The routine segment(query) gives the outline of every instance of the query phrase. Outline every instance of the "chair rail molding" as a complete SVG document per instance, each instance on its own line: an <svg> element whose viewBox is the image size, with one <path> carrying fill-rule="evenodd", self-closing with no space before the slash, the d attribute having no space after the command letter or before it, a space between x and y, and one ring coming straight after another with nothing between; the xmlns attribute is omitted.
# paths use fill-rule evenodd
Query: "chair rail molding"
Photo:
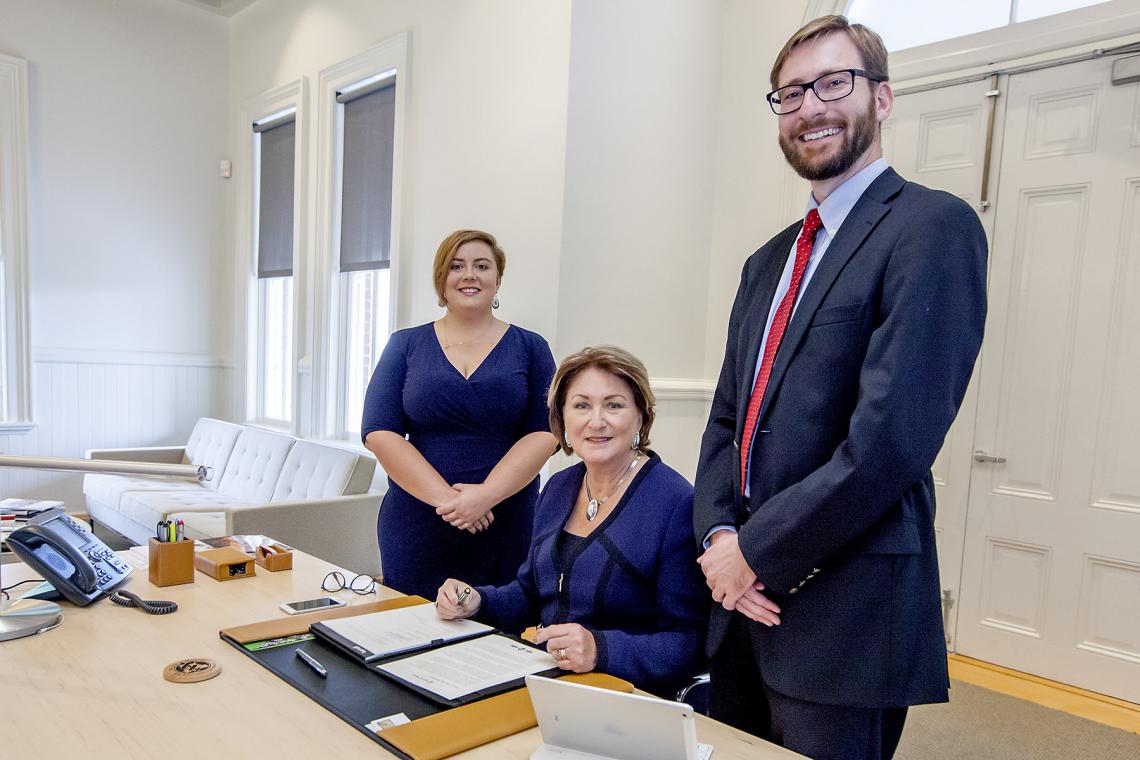
<svg viewBox="0 0 1140 760"><path fill-rule="evenodd" d="M681 378L650 378L651 387L658 401L697 401L710 403L716 388L715 381L703 379Z"/></svg>
<svg viewBox="0 0 1140 760"><path fill-rule="evenodd" d="M235 366L232 357L208 354L107 350L72 348L37 348L34 353L35 363L54 364L88 364L142 366L202 367L211 368L230 369Z"/></svg>

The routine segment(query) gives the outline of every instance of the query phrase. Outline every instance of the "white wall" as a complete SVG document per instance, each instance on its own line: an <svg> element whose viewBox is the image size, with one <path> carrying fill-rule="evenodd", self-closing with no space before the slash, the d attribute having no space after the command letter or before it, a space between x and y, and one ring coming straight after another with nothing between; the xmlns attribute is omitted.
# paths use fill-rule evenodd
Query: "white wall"
<svg viewBox="0 0 1140 760"><path fill-rule="evenodd" d="M551 337L556 325L555 283L561 232L570 0L533 3L502 0L456 3L438 0L410 3L397 0L293 0L286 2L259 2L232 19L229 69L232 113L248 98L305 75L314 88L321 70L399 33L410 32L411 62L402 227L398 327L420 324L441 315L431 283L431 265L438 244L450 231L465 227L484 228L497 236L508 254L508 266L500 296L502 317ZM309 135L315 136L315 92L311 98Z"/></svg>
<svg viewBox="0 0 1140 760"><path fill-rule="evenodd" d="M703 367L709 241L714 178L716 115L719 85L722 3L692 0L664 3L642 0L615 3L604 0L575 0L573 6L562 250L558 281L559 305L556 351L561 357L590 344L613 343L631 351L644 361L660 389L660 378L700 379ZM661 398L652 443L665 460L692 478L695 468L694 429L704 426L702 401L677 401Z"/></svg>
<svg viewBox="0 0 1140 760"><path fill-rule="evenodd" d="M226 414L228 394L223 392L228 363L232 280L222 266L226 189L216 170L223 155L226 113L226 20L182 4L149 0L0 0L0 50L29 62L29 267L36 431L0 436L0 451L74 457L89 447L184 441L191 420L200 414ZM65 498L73 511L81 509L80 476L0 470L0 495Z"/></svg>
<svg viewBox="0 0 1140 760"><path fill-rule="evenodd" d="M744 261L752 252L795 219L785 212L790 199L785 199L787 167L777 142L777 120L765 101L772 62L788 37L803 24L805 2L753 2L749 0L729 0L725 5L720 63L722 82L717 110L718 116L715 156L716 170L706 306L707 310L702 376L715 381L718 375L724 352L728 318ZM798 211L807 200L807 187L804 183L802 195L789 203Z"/></svg>

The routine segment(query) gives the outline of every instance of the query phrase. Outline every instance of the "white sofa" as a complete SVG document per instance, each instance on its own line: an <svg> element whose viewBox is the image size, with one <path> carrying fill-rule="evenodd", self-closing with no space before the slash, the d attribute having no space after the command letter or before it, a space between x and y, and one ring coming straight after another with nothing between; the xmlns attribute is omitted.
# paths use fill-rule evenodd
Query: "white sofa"
<svg viewBox="0 0 1140 760"><path fill-rule="evenodd" d="M375 458L349 450L209 418L199 419L185 446L88 450L87 458L202 465L211 469L212 477L206 482L171 477L86 474L83 487L89 517L139 544L145 544L160 520L184 519L188 537L200 538L239 534L263 534L353 571L375 575L381 572L375 527L381 495L368 493L376 465Z"/></svg>

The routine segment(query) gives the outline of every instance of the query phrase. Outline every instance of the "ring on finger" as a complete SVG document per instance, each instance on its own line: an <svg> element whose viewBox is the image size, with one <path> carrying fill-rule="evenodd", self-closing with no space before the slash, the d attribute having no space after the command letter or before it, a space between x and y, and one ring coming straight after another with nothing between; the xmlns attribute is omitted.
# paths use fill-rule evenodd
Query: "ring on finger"
<svg viewBox="0 0 1140 760"><path fill-rule="evenodd" d="M568 659L566 653L566 648L561 648L557 650L557 660L564 660Z"/></svg>

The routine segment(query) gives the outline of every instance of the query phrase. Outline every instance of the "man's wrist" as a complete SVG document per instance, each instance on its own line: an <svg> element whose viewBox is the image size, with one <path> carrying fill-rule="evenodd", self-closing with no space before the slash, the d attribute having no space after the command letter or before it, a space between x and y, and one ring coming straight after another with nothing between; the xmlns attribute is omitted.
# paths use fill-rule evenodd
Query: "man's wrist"
<svg viewBox="0 0 1140 760"><path fill-rule="evenodd" d="M716 541L718 536L725 538L720 534L737 534L738 530L734 525L723 524L712 527L707 533L702 543L706 550L712 546Z"/></svg>

